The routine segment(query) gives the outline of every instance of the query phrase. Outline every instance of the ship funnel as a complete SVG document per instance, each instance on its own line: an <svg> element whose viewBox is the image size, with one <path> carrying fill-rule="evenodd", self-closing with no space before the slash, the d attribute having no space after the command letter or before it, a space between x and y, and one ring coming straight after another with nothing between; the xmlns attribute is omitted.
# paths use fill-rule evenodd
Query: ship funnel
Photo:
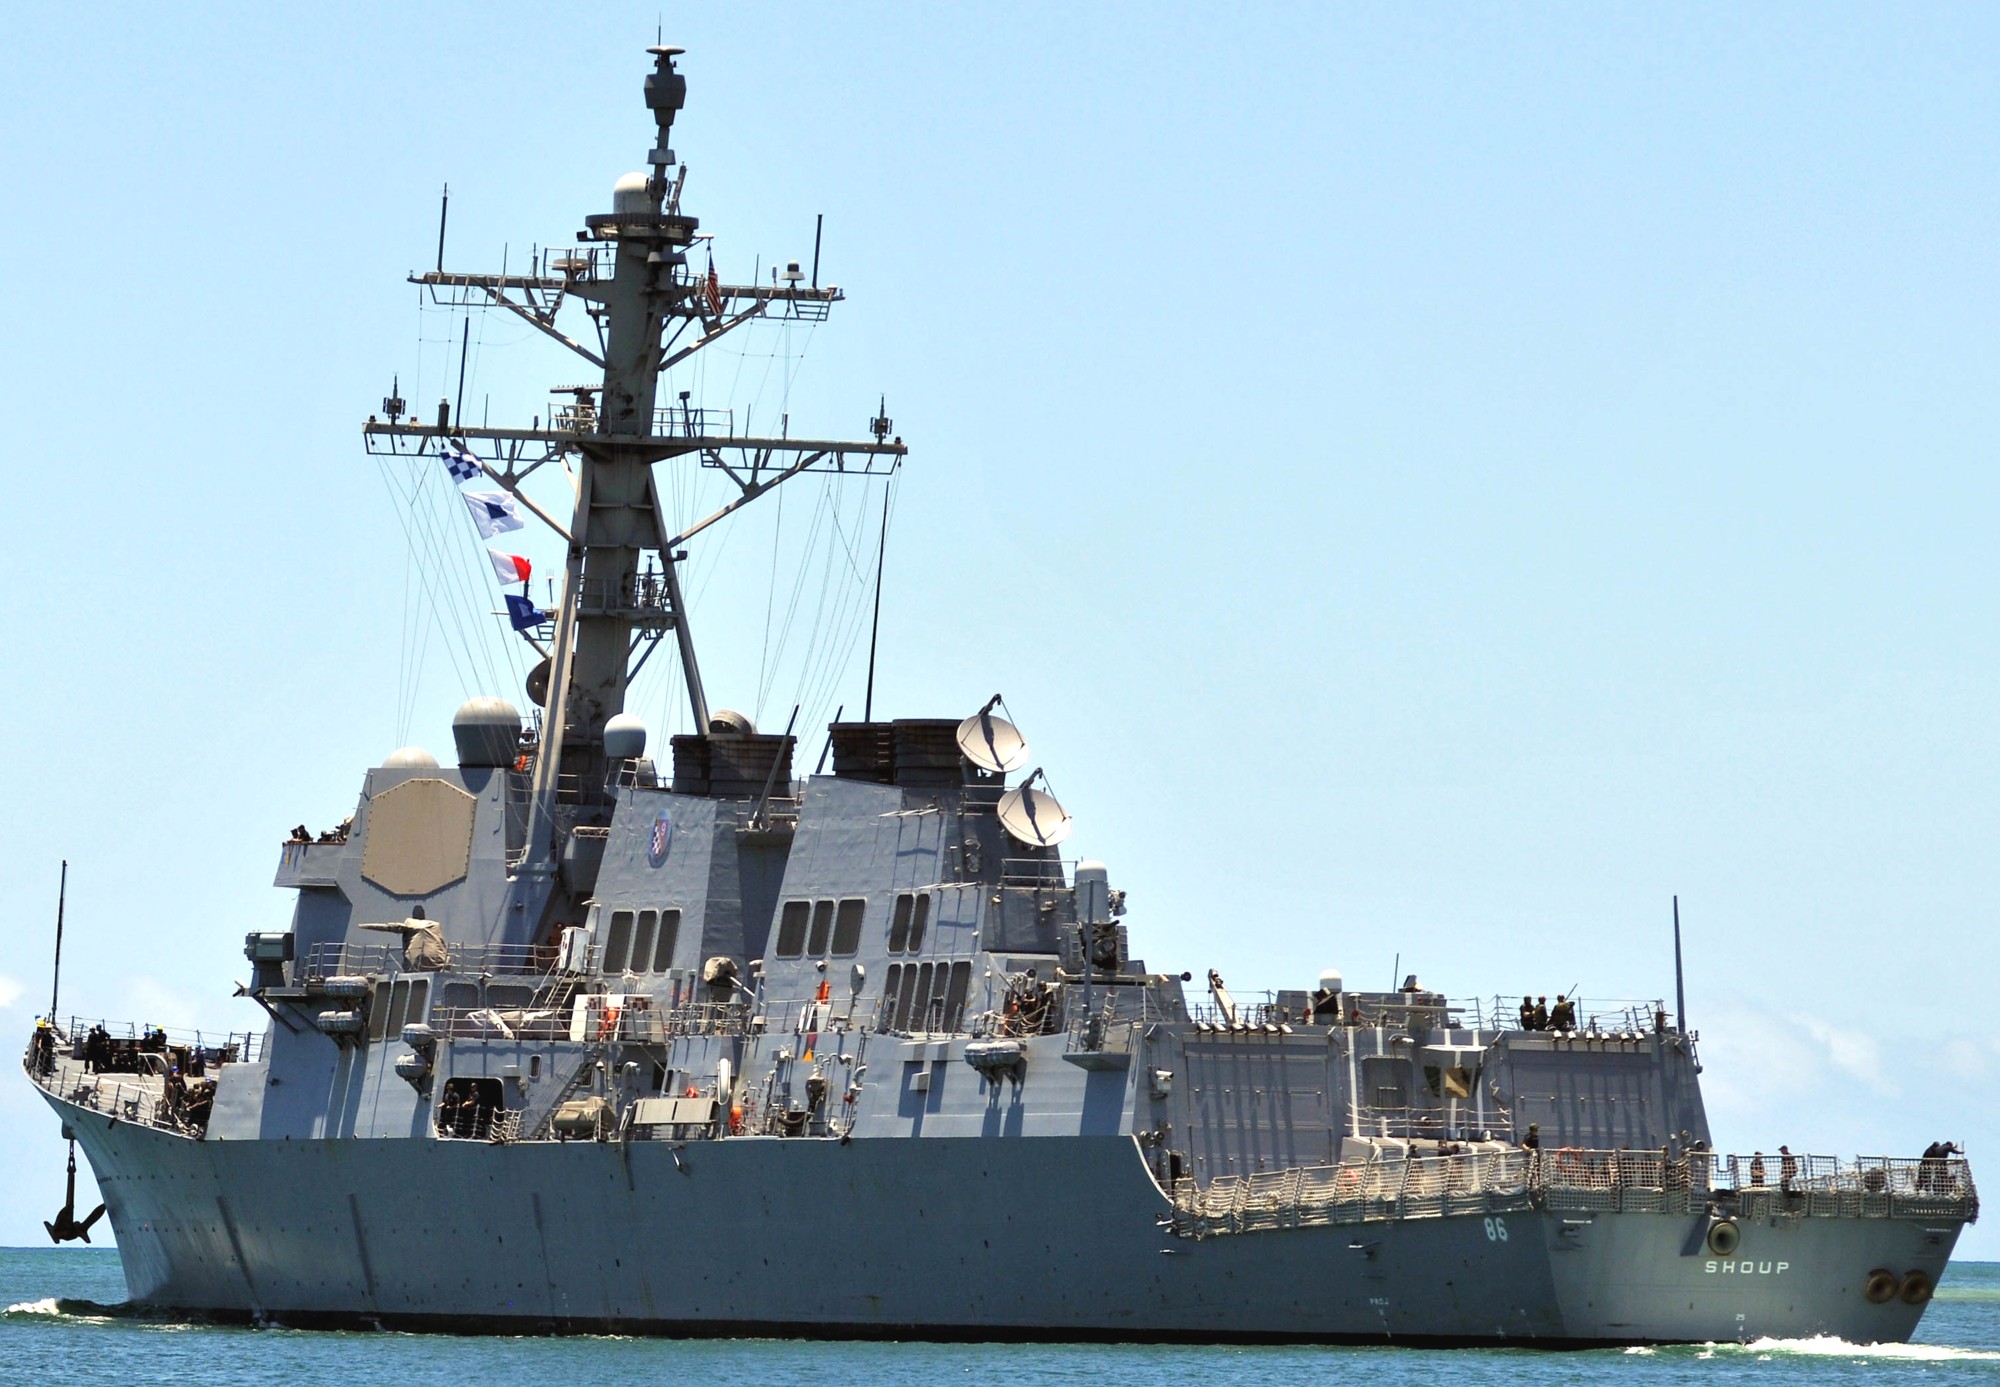
<svg viewBox="0 0 2000 1387"><path fill-rule="evenodd" d="M476 696L462 705L453 716L453 732L461 768L494 768L512 766L520 751L521 716L510 702L491 696Z"/></svg>

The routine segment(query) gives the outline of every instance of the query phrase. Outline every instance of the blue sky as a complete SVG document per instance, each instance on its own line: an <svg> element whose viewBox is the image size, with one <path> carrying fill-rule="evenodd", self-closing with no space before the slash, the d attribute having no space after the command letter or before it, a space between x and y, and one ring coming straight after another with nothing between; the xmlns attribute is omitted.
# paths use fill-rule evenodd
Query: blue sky
<svg viewBox="0 0 2000 1387"><path fill-rule="evenodd" d="M683 383L710 402L812 432L859 434L882 392L911 450L888 550L877 713L957 717L1001 689L1077 823L1076 851L1108 861L1149 963L1224 973L1238 991L1303 984L1328 964L1371 986L1411 970L1452 995L1669 996L1669 899L1680 893L1711 1116L1723 1146L1911 1153L1940 1136L1996 1152L2000 1044L1983 1012L1995 985L1995 320L1997 15L1982 7L1583 7L737 6L666 12L691 88L675 143L726 276L810 253L814 214L826 214L823 274L852 297L817 330L768 331ZM3 534L18 584L0 710L16 734L0 821L0 1020L22 1034L44 999L58 859L73 864L63 1009L216 1028L255 1022L228 994L245 931L282 926L289 903L268 885L285 829L349 813L364 769L406 740L444 750L457 701L515 673L498 638L410 637L409 574L479 559L462 524L412 548L357 428L395 377L425 410L456 380L456 320L418 313L403 275L433 258L439 185L452 184L450 263L484 269L566 239L648 147L639 85L659 8L600 6L584 21L506 5L16 14L0 65L0 244L14 270L1 360L16 408ZM881 492L806 483L700 555L697 619L712 697L781 726L795 698L859 704L866 647L849 574ZM56 1129L20 1082L0 1086L1 1243L30 1243L61 1196ZM522 421L582 371L498 320L475 324L465 408ZM679 729L666 656L634 702L662 734ZM1961 1253L2000 1258L2000 1232L1976 1226ZM714 483L677 478L675 504L697 509Z"/></svg>

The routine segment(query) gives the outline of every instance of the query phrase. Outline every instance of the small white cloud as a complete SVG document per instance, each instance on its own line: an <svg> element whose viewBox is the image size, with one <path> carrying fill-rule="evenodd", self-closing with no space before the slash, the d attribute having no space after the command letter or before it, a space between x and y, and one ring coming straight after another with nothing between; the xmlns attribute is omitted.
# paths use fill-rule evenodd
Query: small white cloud
<svg viewBox="0 0 2000 1387"><path fill-rule="evenodd" d="M1939 1054L1943 1069L1952 1078L1975 1088L1989 1083L2000 1069L2000 1041L1955 1036L1948 1039L1940 1046Z"/></svg>
<svg viewBox="0 0 2000 1387"><path fill-rule="evenodd" d="M1856 1029L1836 1027L1818 1018L1796 1016L1791 1019L1806 1031L1814 1041L1824 1047L1826 1055L1833 1065L1885 1096L1896 1096L1900 1090L1886 1077L1883 1067L1881 1044L1874 1035Z"/></svg>
<svg viewBox="0 0 2000 1387"><path fill-rule="evenodd" d="M150 976L126 976L113 991L113 1017L118 1020L145 1025L159 1025L174 1030L194 1030L200 1023L200 1002Z"/></svg>
<svg viewBox="0 0 2000 1387"><path fill-rule="evenodd" d="M0 1009L10 1009L19 999L25 990L24 984L0 974Z"/></svg>
<svg viewBox="0 0 2000 1387"><path fill-rule="evenodd" d="M1896 1096L1899 1090L1889 1078L1883 1061L1884 1049L1879 1038L1864 1030L1834 1024L1820 1017L1797 1013L1774 1013L1756 1007L1722 1007L1706 1031L1716 1039L1704 1045L1704 1052L1733 1083L1709 1081L1717 1087L1741 1086L1745 1097L1776 1082L1800 1092L1823 1088L1837 1072L1884 1096Z"/></svg>

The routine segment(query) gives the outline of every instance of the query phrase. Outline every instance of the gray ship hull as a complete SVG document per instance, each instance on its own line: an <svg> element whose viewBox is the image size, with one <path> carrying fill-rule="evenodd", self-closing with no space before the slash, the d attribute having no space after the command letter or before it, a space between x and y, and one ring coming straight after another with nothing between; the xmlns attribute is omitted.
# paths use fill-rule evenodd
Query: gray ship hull
<svg viewBox="0 0 2000 1387"><path fill-rule="evenodd" d="M1189 1239L1171 1233L1170 1208L1131 1137L799 1140L744 1138L687 1144L309 1140L195 1141L51 1099L97 1171L136 1305L289 1324L367 1323L434 1330L1031 1339L1354 1341L1447 1344L1511 1342L1555 1346L1835 1335L1858 1343L1907 1339L1924 1307L1866 1301L1862 1282L1875 1265L1941 1276L1960 1226L1949 1220L1745 1218L1737 1257L1717 1260L1701 1249L1699 1215L1528 1210Z"/></svg>

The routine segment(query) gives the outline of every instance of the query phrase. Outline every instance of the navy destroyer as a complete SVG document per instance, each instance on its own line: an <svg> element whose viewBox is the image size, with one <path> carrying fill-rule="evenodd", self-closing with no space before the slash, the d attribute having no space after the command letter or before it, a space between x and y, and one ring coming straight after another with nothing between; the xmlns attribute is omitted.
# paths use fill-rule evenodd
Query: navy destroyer
<svg viewBox="0 0 2000 1387"><path fill-rule="evenodd" d="M657 130L646 159L566 248L506 274L430 271L411 277L436 304L506 310L602 372L525 430L413 415L393 396L364 426L369 450L454 470L477 514L533 514L563 538L567 562L553 612L520 598L512 623L539 651L523 716L497 695L458 708L452 766L408 747L367 772L351 818L280 847L276 884L297 894L288 923L249 934L247 995L269 1016L262 1033L188 1037L48 1014L35 1028L24 1067L94 1171L135 1305L269 1322L537 1332L1586 1345L1833 1334L1855 1342L1908 1339L1977 1200L1969 1165L1954 1149L1912 1158L1720 1153L1711 1146L1684 1004L1454 1000L1410 977L1390 992L1350 988L1334 970L1240 999L1221 978L1142 962L1106 866L1063 857L1071 826L1002 702L979 691L949 717L833 722L829 770L804 775L796 741L708 703L681 568L713 524L802 474L883 475L906 455L883 409L860 440L753 434L688 399L661 404L661 374L746 324L783 315L816 321L844 296L795 263L736 285L703 268L671 130L687 93L674 48L656 47L643 94ZM660 749L626 704L635 667L662 648L677 660L692 721ZM662 505L661 473L718 468L738 490L713 516L677 530ZM567 471L568 514L534 504L523 483ZM48 1227L55 1238L86 1237L97 1216L68 1208Z"/></svg>

